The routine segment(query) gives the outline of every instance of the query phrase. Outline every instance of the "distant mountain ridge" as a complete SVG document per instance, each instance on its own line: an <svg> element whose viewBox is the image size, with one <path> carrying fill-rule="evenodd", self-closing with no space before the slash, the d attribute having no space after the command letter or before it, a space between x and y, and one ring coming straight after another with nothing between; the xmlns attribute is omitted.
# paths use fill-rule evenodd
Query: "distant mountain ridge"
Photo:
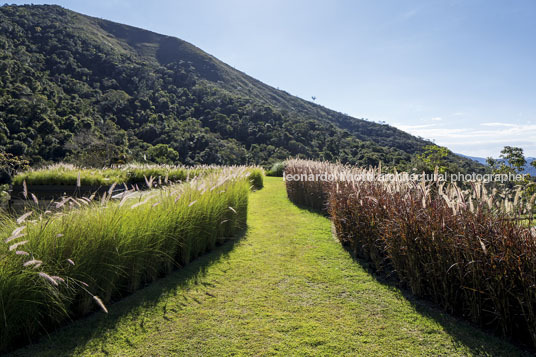
<svg viewBox="0 0 536 357"><path fill-rule="evenodd" d="M354 118L301 99L267 85L235 69L196 47L180 39L125 25L83 15L54 5L30 6L15 6L3 5L0 9L0 150L27 157L34 164L47 161L99 159L108 163L130 160L163 162L172 157L185 164L207 163L224 164L256 163L265 165L292 156L364 165L376 165L381 161L405 170L414 157L432 143L390 126ZM464 170L481 169L479 164L451 153L449 159ZM90 147L94 157L86 156Z"/></svg>
<svg viewBox="0 0 536 357"><path fill-rule="evenodd" d="M532 176L536 177L536 168L530 164L536 160L536 158L532 157L527 157L526 159L527 163L524 168L524 173L528 173ZM487 160L486 158L470 156L465 155L461 154L457 154L459 155L470 159L479 163L487 166ZM496 159L500 161L502 160L500 159Z"/></svg>

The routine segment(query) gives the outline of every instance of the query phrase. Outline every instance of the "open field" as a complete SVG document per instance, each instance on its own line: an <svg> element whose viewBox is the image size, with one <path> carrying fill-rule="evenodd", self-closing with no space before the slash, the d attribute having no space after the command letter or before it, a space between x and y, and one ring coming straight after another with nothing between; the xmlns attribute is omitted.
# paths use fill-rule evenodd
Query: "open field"
<svg viewBox="0 0 536 357"><path fill-rule="evenodd" d="M266 178L265 188L250 195L247 233L241 240L228 243L201 257L182 269L109 307L110 314L97 313L44 338L41 343L15 352L12 356L65 356L69 355L124 356L169 356L273 355L290 356L364 355L373 356L400 355L425 356L465 356L469 355L510 356L525 355L522 351L505 342L406 295L396 288L378 281L350 256L332 236L330 221L324 217L293 205L287 199L284 185L280 178Z"/></svg>

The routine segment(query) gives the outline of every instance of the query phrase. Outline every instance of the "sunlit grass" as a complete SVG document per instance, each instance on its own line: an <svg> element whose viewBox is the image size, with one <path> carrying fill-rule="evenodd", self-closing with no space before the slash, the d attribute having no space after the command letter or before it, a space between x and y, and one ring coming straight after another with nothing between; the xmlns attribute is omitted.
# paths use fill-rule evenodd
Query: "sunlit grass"
<svg viewBox="0 0 536 357"><path fill-rule="evenodd" d="M251 194L248 209L248 231L239 241L229 242L194 261L187 266L108 307L110 314L97 313L43 338L40 343L14 352L16 356L329 356L520 356L523 352L505 342L408 296L398 289L378 281L350 256L332 236L330 221L325 217L297 207L288 201L281 178L267 177L265 188Z"/></svg>
<svg viewBox="0 0 536 357"><path fill-rule="evenodd" d="M78 167L70 164L57 164L37 169L33 169L17 174L13 179L13 185L22 185L24 181L28 185L75 185L80 184L84 186L104 186L114 184L136 184L145 183L148 178L152 178L161 183L178 182L186 180L202 174L206 174L219 170L218 166L197 166L193 167L160 165L136 164L123 165L119 167L98 169Z"/></svg>
<svg viewBox="0 0 536 357"><path fill-rule="evenodd" d="M0 296L0 350L16 344L20 338L27 340L67 319L85 314L97 307L137 289L143 284L171 271L175 266L182 266L244 228L246 223L249 190L254 176L258 186L262 178L258 169L236 168L220 168L216 172L183 184L152 191L135 199L128 199L128 192L121 200L113 201L106 197L99 202L85 199L73 199L80 207L53 213L28 212L17 221L4 216L0 220Z"/></svg>

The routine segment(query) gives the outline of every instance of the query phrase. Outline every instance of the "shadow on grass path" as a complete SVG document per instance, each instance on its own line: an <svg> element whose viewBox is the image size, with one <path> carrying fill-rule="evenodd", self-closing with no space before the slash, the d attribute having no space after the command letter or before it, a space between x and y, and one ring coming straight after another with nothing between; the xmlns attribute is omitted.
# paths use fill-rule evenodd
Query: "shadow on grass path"
<svg viewBox="0 0 536 357"><path fill-rule="evenodd" d="M400 356L459 356L474 355L507 356L524 355L523 351L464 322L459 321L425 304L406 297L400 290L377 281L332 238L330 221L325 217L292 205L286 197L284 186L280 178L266 178L265 188L251 195L247 231L241 239L225 244L182 269L109 307L110 315L98 313L70 325L42 339L40 343L15 352L17 356L111 355L116 356L217 356L228 355L337 356L341 355Z"/></svg>

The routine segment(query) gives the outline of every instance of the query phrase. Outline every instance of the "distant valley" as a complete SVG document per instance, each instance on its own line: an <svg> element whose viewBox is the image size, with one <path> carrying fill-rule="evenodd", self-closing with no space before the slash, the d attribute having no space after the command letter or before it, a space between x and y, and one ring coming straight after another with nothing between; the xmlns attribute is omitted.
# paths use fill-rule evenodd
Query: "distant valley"
<svg viewBox="0 0 536 357"><path fill-rule="evenodd" d="M527 157L526 159L527 163L524 168L524 172L529 174L532 176L536 176L536 167L532 166L531 163L536 160L536 158L532 157ZM468 158L481 164L487 166L486 158L470 156L465 155L461 154L457 154L459 155Z"/></svg>

